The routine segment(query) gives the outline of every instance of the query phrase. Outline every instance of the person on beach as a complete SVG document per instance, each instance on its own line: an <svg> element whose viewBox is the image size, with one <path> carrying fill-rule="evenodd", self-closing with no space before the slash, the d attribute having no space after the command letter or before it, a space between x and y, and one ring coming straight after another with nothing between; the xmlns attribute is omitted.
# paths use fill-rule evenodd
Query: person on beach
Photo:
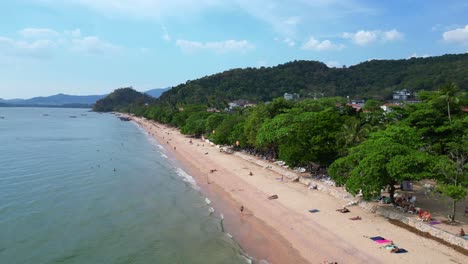
<svg viewBox="0 0 468 264"><path fill-rule="evenodd" d="M464 237L466 235L463 228L461 228L459 235L462 237Z"/></svg>
<svg viewBox="0 0 468 264"><path fill-rule="evenodd" d="M249 175L252 176L253 176L253 174L250 170Z"/></svg>
<svg viewBox="0 0 468 264"><path fill-rule="evenodd" d="M242 214L244 210L244 206L242 205L241 204L240 210L241 214Z"/></svg>
<svg viewBox="0 0 468 264"><path fill-rule="evenodd" d="M335 210L338 211L342 213L347 213L351 211L345 207L341 208L343 209L339 209Z"/></svg>

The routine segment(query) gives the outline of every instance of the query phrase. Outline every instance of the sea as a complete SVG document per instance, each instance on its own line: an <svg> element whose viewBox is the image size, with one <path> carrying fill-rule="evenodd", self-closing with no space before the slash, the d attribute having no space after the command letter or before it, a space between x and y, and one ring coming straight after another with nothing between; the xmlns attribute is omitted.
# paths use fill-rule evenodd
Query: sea
<svg viewBox="0 0 468 264"><path fill-rule="evenodd" d="M221 217L211 213L203 195L190 175L168 158L163 148L134 123L121 121L114 115L91 112L87 109L43 108L0 108L0 264L41 263L169 263L174 264L197 263L250 263L245 253L229 234L223 232Z"/></svg>

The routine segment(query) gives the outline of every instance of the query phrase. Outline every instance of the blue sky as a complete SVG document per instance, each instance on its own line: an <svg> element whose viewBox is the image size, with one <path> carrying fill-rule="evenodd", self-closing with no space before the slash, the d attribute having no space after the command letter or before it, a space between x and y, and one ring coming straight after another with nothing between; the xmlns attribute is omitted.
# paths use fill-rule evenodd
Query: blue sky
<svg viewBox="0 0 468 264"><path fill-rule="evenodd" d="M450 53L464 53L468 51L468 2L460 0L431 1L411 0L378 1L362 0L233 0L229 1L211 0L171 0L18 0L0 2L0 99L25 98L63 93L83 95L108 93L118 87L131 86L140 91L176 85L187 81L233 68L246 67L272 66L294 60L319 60L331 66L351 65L371 59L403 59L415 56L420 57L440 55Z"/></svg>

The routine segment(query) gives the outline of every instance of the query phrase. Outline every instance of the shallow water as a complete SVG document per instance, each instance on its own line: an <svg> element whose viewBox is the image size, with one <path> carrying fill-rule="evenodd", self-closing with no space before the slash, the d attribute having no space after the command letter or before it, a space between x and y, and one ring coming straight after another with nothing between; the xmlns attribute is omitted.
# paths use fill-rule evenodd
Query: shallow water
<svg viewBox="0 0 468 264"><path fill-rule="evenodd" d="M15 108L0 108L0 115L6 118L0 120L0 263L246 263L239 246L221 230L219 219L209 214L204 198L189 175L169 162L162 149L132 122L122 122L113 115L88 112L84 109Z"/></svg>

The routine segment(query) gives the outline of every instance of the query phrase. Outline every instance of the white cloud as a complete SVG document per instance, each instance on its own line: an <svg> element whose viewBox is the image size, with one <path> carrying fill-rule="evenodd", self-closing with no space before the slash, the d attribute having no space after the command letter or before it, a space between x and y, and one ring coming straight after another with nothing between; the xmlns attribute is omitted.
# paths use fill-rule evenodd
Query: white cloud
<svg viewBox="0 0 468 264"><path fill-rule="evenodd" d="M216 53L220 53L235 52L245 53L250 50L255 48L254 45L245 40L231 40L212 42L203 42L184 40L177 40L176 45L181 48L185 52L192 53L203 50L207 50L212 51Z"/></svg>
<svg viewBox="0 0 468 264"><path fill-rule="evenodd" d="M416 58L426 58L432 56L428 54L419 55L416 53L414 53L407 58L407 59Z"/></svg>
<svg viewBox="0 0 468 264"><path fill-rule="evenodd" d="M450 43L454 43L464 45L468 45L468 24L464 27L458 28L444 32L443 35L443 40Z"/></svg>
<svg viewBox="0 0 468 264"><path fill-rule="evenodd" d="M403 33L400 32L395 29L392 30L384 32L382 32L381 39L385 41L393 41L403 39Z"/></svg>
<svg viewBox="0 0 468 264"><path fill-rule="evenodd" d="M223 0L170 0L69 0L65 1L61 0L29 0L55 7L81 7L102 14L113 17L124 17L141 20L142 19L162 22L169 18L187 19L194 15L198 15L215 10L231 10L244 12L253 18L268 25L277 33L284 37L294 37L300 24L313 23L318 24L327 22L331 20L342 20L355 14L374 14L378 12L374 9L370 8L363 0L290 0L286 1L282 0L233 0L229 1Z"/></svg>
<svg viewBox="0 0 468 264"><path fill-rule="evenodd" d="M56 31L51 29L45 28L25 28L17 32L25 38L51 38L56 37L60 35L61 34Z"/></svg>
<svg viewBox="0 0 468 264"><path fill-rule="evenodd" d="M0 36L0 53L5 55L12 56L19 56L40 57L44 57L50 55L51 51L58 45L54 41L43 39L31 41L17 40Z"/></svg>
<svg viewBox="0 0 468 264"><path fill-rule="evenodd" d="M296 42L295 44L295 41L289 38L285 38L284 40L283 38L283 42L287 44L287 45L291 47L295 46Z"/></svg>
<svg viewBox="0 0 468 264"><path fill-rule="evenodd" d="M320 41L314 38L315 37L310 37L308 41L303 44L301 48L304 50L326 51L329 50L340 50L344 48L344 44L335 44L330 41L331 40L326 40Z"/></svg>
<svg viewBox="0 0 468 264"><path fill-rule="evenodd" d="M189 0L173 0L169 1L165 0L70 0L66 1L58 0L35 0L39 2L45 3L51 6L77 6L86 8L105 15L114 16L120 16L129 17L137 19L160 19L161 17L174 16L178 16L182 17L199 12L205 9L217 6L224 5L224 1L220 0L199 0L195 1Z"/></svg>
<svg viewBox="0 0 468 264"><path fill-rule="evenodd" d="M361 30L355 33L349 33L347 32L343 33L343 38L348 39L350 39L355 43L359 45L366 45L377 40L378 36L376 31L367 31Z"/></svg>
<svg viewBox="0 0 468 264"><path fill-rule="evenodd" d="M327 64L326 65L330 68L338 68L342 66L342 64L341 64L337 61L329 61L325 63Z"/></svg>
<svg viewBox="0 0 468 264"><path fill-rule="evenodd" d="M382 42L393 41L403 39L404 34L395 29L387 31L375 30L372 31L360 30L354 33L347 32L343 33L342 38L349 39L353 42L358 45L364 46L377 41L384 41Z"/></svg>
<svg viewBox="0 0 468 264"><path fill-rule="evenodd" d="M84 52L91 54L112 54L117 53L121 51L121 47L102 40L95 36L88 36L81 38L75 38L71 40L72 45L71 49L75 51Z"/></svg>

